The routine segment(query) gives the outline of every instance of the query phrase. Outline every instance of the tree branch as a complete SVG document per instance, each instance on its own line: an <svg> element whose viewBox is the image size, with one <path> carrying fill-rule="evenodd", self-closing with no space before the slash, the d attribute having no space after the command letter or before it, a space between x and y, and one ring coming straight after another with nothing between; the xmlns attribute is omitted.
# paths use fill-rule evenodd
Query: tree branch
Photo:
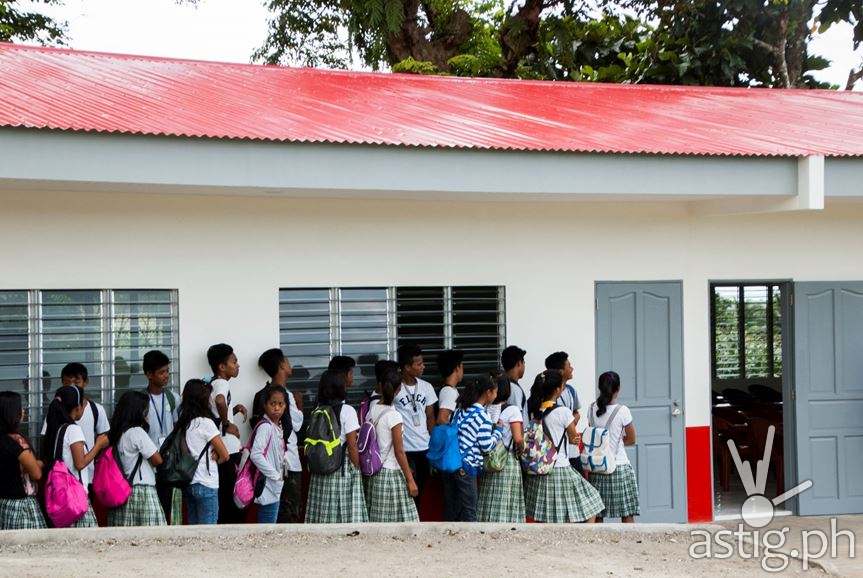
<svg viewBox="0 0 863 578"><path fill-rule="evenodd" d="M847 83L845 89L849 91L853 90L854 86L858 81L863 80L863 64L858 70L852 69L849 73Z"/></svg>

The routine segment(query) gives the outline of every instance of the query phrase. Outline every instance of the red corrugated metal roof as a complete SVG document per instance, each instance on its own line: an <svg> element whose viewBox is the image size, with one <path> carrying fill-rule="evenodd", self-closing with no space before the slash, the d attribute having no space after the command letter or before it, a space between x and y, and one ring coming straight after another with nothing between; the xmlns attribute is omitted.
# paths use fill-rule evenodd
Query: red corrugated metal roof
<svg viewBox="0 0 863 578"><path fill-rule="evenodd" d="M789 156L820 154L831 156L863 156L863 93L797 90L765 90L475 79L317 70L168 59L0 44L0 126L57 129L78 131L300 142L316 142L513 150L702 155Z"/></svg>

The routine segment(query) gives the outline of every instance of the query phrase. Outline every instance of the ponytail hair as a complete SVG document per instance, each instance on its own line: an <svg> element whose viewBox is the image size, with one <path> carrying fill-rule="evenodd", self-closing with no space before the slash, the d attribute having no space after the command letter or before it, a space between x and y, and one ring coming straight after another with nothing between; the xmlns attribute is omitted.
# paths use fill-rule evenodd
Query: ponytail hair
<svg viewBox="0 0 863 578"><path fill-rule="evenodd" d="M57 435L63 425L75 423L70 414L73 410L84 403L84 394L83 389L77 386L70 385L60 387L57 391L47 410L46 417L46 431L42 448L43 460L47 464L53 463L57 444Z"/></svg>
<svg viewBox="0 0 863 578"><path fill-rule="evenodd" d="M18 434L21 419L22 405L22 398L19 393L10 391L2 391L0 394L0 434Z"/></svg>
<svg viewBox="0 0 863 578"><path fill-rule="evenodd" d="M552 399L555 391L562 387L563 383L563 376L561 371L557 370L547 370L538 374L531 389L530 396L528 400L528 407L529 415L536 418L541 417L540 407L543 403Z"/></svg>
<svg viewBox="0 0 863 578"><path fill-rule="evenodd" d="M497 387L497 383L491 374L467 381L463 389L458 398L457 404L460 409L466 409L476 403L485 392Z"/></svg>
<svg viewBox="0 0 863 578"><path fill-rule="evenodd" d="M401 386L401 373L396 363L388 361L386 366L382 367L378 382L380 387L381 403L388 406L392 405L396 394Z"/></svg>
<svg viewBox="0 0 863 578"><path fill-rule="evenodd" d="M134 427L141 427L145 432L149 432L149 425L147 421L149 411L150 397L142 391L130 390L123 394L115 408L110 422L109 439L112 446L116 446L125 432Z"/></svg>
<svg viewBox="0 0 863 578"><path fill-rule="evenodd" d="M185 384L182 391L182 398L180 409L179 417L175 427L178 431L186 432L192 421L197 418L211 418L212 414L210 409L209 400L212 388L209 384L200 379L189 379Z"/></svg>
<svg viewBox="0 0 863 578"><path fill-rule="evenodd" d="M609 371L600 375L598 382L599 395L596 401L597 406L596 417L602 416L606 412L607 406L611 404L615 394L620 390L620 376L615 372Z"/></svg>

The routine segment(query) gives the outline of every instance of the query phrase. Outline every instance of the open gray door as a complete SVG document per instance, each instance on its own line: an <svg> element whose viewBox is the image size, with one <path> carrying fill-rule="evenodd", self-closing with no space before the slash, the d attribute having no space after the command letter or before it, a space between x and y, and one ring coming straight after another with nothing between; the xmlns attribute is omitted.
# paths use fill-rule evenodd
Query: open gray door
<svg viewBox="0 0 863 578"><path fill-rule="evenodd" d="M796 438L798 481L812 480L813 486L798 497L800 515L823 515L845 513L863 513L863 387L863 282L806 282L794 284L795 390Z"/></svg>
<svg viewBox="0 0 863 578"><path fill-rule="evenodd" d="M601 281L596 287L597 373L612 370L620 375L622 383L620 401L631 408L637 433L637 445L626 449L638 478L642 522L686 522L685 465L685 436L683 415L682 290L679 282L618 283Z"/></svg>

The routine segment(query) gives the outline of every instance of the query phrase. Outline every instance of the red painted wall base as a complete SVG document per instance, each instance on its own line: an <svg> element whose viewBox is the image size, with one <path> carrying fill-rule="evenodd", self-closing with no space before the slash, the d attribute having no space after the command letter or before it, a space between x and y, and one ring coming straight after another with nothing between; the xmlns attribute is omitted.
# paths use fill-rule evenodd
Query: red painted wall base
<svg viewBox="0 0 863 578"><path fill-rule="evenodd" d="M688 519L689 523L708 522L713 520L712 479L711 438L711 426L695 426L686 428L686 464Z"/></svg>

